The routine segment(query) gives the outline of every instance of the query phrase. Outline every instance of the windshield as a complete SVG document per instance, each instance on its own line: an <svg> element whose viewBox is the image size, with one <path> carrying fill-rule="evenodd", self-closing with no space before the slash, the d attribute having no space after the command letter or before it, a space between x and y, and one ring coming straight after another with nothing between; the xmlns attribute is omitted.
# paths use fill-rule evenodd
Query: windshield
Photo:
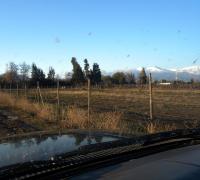
<svg viewBox="0 0 200 180"><path fill-rule="evenodd" d="M191 129L200 127L200 49L199 45L200 39L199 33L200 29L200 2L196 0L185 1L179 0L160 1L156 0L63 0L50 0L46 1L36 0L2 0L0 4L0 114L0 167L9 164L34 160L46 160L54 156L76 150L85 145L103 143L109 141L114 141L120 136L137 136L181 129ZM41 137L20 136L41 131L52 131L57 132L56 136L46 135L42 141ZM85 137L72 133L67 133L73 129L86 132ZM98 132L101 138L95 135L91 136L90 132ZM106 137L103 132L110 133ZM60 135L59 132L67 132ZM19 138L7 138L15 136Z"/></svg>

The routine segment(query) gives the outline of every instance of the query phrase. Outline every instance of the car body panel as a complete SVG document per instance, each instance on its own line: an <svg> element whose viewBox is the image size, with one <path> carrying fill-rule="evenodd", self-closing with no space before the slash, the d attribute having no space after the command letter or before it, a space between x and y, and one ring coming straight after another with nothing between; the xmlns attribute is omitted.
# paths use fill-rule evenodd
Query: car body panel
<svg viewBox="0 0 200 180"><path fill-rule="evenodd" d="M122 163L112 166L83 174L73 178L76 179L132 179L153 180L184 179L200 179L200 145L196 145L194 146L190 146L178 149L176 149L156 154L147 156L142 158L130 160L130 161Z"/></svg>

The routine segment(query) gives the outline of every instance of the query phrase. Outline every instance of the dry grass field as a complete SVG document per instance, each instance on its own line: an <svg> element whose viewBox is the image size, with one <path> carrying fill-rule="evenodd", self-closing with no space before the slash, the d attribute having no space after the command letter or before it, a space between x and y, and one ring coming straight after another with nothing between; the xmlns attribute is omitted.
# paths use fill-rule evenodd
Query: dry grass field
<svg viewBox="0 0 200 180"><path fill-rule="evenodd" d="M91 98L91 119L88 123L87 114L87 88L75 89L62 89L59 94L60 100L59 127L64 128L99 129L131 134L150 133L175 129L180 128L193 128L199 126L200 114L200 90L187 88L181 89L177 89L169 88L171 89L153 88L153 121L149 123L149 92L147 88L126 88L121 87L121 88L92 89ZM7 107L11 106L16 110L17 108L20 113L25 112L30 115L34 116L34 120L30 120L35 124L39 123L41 128L49 128L50 126L54 127L58 125L57 102L57 93L56 89L41 89L41 94L44 102L44 106L39 103L36 94L36 90L32 89L27 91L27 100L24 96L24 91L20 89L18 98L16 98L16 91L12 90L12 100L8 97L3 99L8 99ZM0 101L1 106L6 106L6 102Z"/></svg>

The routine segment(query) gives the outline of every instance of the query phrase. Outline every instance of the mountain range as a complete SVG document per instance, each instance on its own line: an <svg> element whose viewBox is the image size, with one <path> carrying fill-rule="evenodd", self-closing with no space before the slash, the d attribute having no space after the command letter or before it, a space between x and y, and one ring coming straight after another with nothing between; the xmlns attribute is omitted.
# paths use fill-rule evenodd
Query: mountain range
<svg viewBox="0 0 200 180"><path fill-rule="evenodd" d="M161 79L170 80L178 80L189 81L192 79L194 79L196 81L200 81L200 66L192 66L181 68L175 68L169 69L163 68L156 66L152 67L146 67L145 70L148 75L151 71L152 77L155 80L163 80ZM136 69L122 70L119 71L123 72L133 72L137 77L142 68L134 68ZM107 74L113 74L114 72L110 73Z"/></svg>

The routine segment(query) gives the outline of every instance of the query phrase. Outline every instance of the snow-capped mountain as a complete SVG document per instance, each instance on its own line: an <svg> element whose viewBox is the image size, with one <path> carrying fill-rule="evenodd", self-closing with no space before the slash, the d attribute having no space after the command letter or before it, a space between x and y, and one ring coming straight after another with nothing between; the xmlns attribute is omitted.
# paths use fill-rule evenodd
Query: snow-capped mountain
<svg viewBox="0 0 200 180"><path fill-rule="evenodd" d="M189 81L192 79L200 81L200 66L193 66L181 68L177 68L168 69L156 66L152 66L154 67L146 67L145 69L146 73L152 73L152 78L155 80L160 80L164 79L169 80L178 80ZM141 71L142 67L133 69L125 70L120 70L118 71L127 72L133 72L137 77L140 71ZM114 72L110 74L112 74L117 71L114 71Z"/></svg>
<svg viewBox="0 0 200 180"><path fill-rule="evenodd" d="M199 75L200 73L200 66L189 66L191 67L186 67L178 70L181 72L185 72L193 74L195 74Z"/></svg>
<svg viewBox="0 0 200 180"><path fill-rule="evenodd" d="M158 67L154 67L146 68L147 73L148 72L151 72L154 79L161 80L161 79L172 80L179 80L190 81L191 79L200 80L200 66L191 66L189 67L180 68L174 69L166 69Z"/></svg>

